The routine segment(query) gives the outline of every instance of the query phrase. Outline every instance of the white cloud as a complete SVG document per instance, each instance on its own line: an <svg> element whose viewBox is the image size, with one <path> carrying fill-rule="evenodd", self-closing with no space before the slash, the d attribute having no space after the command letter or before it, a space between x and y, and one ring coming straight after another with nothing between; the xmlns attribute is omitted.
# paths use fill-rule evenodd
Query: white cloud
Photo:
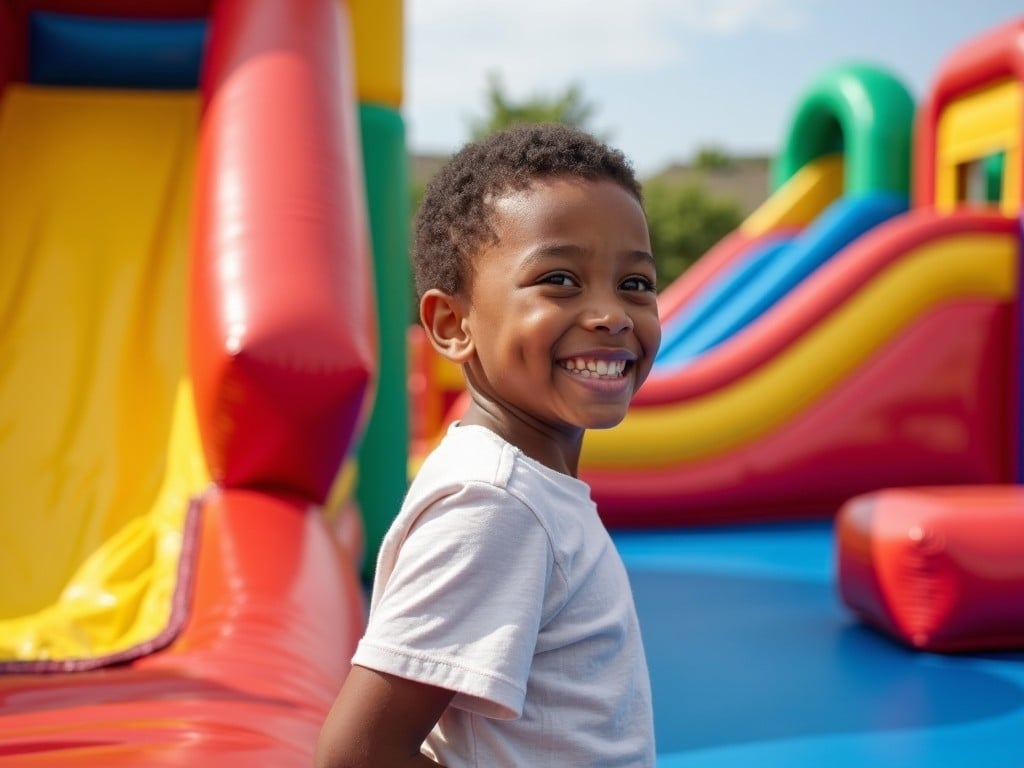
<svg viewBox="0 0 1024 768"><path fill-rule="evenodd" d="M738 37L748 32L793 31L804 25L810 6L820 0L505 0L406 0L406 110L411 144L422 149L451 149L465 138L468 120L481 112L488 73L499 73L508 94L515 98L559 92L569 84L613 74L618 78L645 77L691 60L698 43Z"/></svg>
<svg viewBox="0 0 1024 768"><path fill-rule="evenodd" d="M413 108L428 104L435 109L479 103L488 71L500 72L510 93L519 97L606 72L640 73L679 63L689 55L688 42L694 35L729 36L751 29L790 29L800 24L803 0L510 0L506 2L473 2L469 0L410 0L407 9L407 73L408 101Z"/></svg>
<svg viewBox="0 0 1024 768"><path fill-rule="evenodd" d="M404 110L410 145L416 151L451 151L467 138L469 119L482 116L487 73L499 72L509 95L517 99L536 94L558 94L573 81L582 85L585 98L598 107L592 126L607 135L642 167L652 169L710 143L734 149L764 151L775 146L804 87L826 69L848 60L869 60L891 69L924 92L939 61L961 42L1020 14L1020 0L950 0L950 14L934 14L934 0L863 0L853 3L830 0L472 0L406 0L406 94Z"/></svg>
<svg viewBox="0 0 1024 768"><path fill-rule="evenodd" d="M806 19L800 3L790 3L783 0L730 0L726 2L717 2L700 3L703 28L709 31L726 34L739 32L752 28L793 32L799 30L805 25Z"/></svg>

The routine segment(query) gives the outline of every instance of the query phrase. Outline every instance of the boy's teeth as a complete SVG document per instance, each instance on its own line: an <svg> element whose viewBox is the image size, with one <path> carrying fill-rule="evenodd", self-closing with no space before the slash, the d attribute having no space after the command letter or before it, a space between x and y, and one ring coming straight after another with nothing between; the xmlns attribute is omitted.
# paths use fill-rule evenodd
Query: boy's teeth
<svg viewBox="0 0 1024 768"><path fill-rule="evenodd" d="M579 358L564 360L564 366L569 370L585 376L605 376L618 377L622 375L626 365L626 361L610 361Z"/></svg>

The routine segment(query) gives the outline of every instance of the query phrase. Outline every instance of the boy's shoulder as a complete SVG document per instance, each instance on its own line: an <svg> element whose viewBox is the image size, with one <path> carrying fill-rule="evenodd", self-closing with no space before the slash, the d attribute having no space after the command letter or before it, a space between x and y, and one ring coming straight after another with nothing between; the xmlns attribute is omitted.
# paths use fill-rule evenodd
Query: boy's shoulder
<svg viewBox="0 0 1024 768"><path fill-rule="evenodd" d="M485 427L468 425L451 427L442 441L427 457L409 488L402 506L389 531L387 541L398 548L422 521L446 519L446 525L431 529L448 531L443 537L464 541L475 532L486 531L486 537L505 537L506 545L513 540L524 542L523 530L542 530L555 562L568 563L603 529L587 483L559 472L529 457L520 449Z"/></svg>
<svg viewBox="0 0 1024 768"><path fill-rule="evenodd" d="M507 488L520 453L517 448L486 428L473 426L453 426L448 430L439 444L427 456L413 481L413 487L425 484L434 485L463 484L476 482L489 484L502 488Z"/></svg>
<svg viewBox="0 0 1024 768"><path fill-rule="evenodd" d="M484 426L451 426L439 445L428 455L412 483L409 496L421 498L444 495L471 484L489 485L507 492L522 499L531 498L541 491L543 496L569 494L589 499L589 489L583 482L548 468L529 458L517 447Z"/></svg>

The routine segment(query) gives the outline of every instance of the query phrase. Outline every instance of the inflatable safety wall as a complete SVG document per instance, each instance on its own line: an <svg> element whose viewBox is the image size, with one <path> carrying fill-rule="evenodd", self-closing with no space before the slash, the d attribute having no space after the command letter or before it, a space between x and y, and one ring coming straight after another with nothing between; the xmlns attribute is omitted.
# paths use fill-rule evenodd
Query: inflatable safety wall
<svg viewBox="0 0 1024 768"><path fill-rule="evenodd" d="M309 765L319 725L344 677L364 620L356 554L323 512L336 500L373 410L379 337L359 105L361 92L400 95L400 3L349 4L332 0L2 0L0 11L0 457L4 551L0 563L0 753L6 765ZM370 50L365 76L357 76L358 49Z"/></svg>

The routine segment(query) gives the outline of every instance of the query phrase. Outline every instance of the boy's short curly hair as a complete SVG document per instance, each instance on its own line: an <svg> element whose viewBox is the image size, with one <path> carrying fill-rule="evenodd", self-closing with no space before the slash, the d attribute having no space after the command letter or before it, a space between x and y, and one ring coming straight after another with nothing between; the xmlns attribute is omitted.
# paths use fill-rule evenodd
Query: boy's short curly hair
<svg viewBox="0 0 1024 768"><path fill-rule="evenodd" d="M466 145L451 158L429 183L415 220L413 264L417 301L428 290L436 288L453 296L463 289L472 269L472 257L484 244L494 242L496 235L490 221L491 211L490 201L508 191L526 189L535 179L567 175L593 180L608 180L620 185L642 202L642 192L631 165L622 153L580 130L560 124L546 123L515 126Z"/></svg>

